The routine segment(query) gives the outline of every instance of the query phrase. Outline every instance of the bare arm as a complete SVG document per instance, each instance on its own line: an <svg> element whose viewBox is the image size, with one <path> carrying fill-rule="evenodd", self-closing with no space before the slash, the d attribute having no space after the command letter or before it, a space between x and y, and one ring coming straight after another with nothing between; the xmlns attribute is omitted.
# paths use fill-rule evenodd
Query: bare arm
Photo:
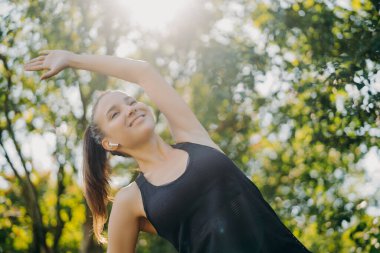
<svg viewBox="0 0 380 253"><path fill-rule="evenodd" d="M54 76L62 70L68 67L91 71L121 79L138 84L139 83L139 79L143 74L145 68L148 63L144 61L127 58L122 58L106 55L96 55L76 54L72 52L64 50L42 50L40 56L33 59L25 64L25 70L31 71L42 70L49 70L41 76L41 80Z"/></svg>
<svg viewBox="0 0 380 253"><path fill-rule="evenodd" d="M126 81L138 84L140 83L140 79L143 75L145 71L146 66L148 63L144 61L131 59L132 58L121 58L113 56L105 55L77 55L76 53L69 63L70 67L92 71L125 80Z"/></svg>
<svg viewBox="0 0 380 253"><path fill-rule="evenodd" d="M160 111L164 114L168 121L171 133L175 142L191 141L211 146L223 152L218 145L213 142L209 136L207 131L199 121L186 103L173 87L167 83L165 79L160 74L152 65L145 61L135 60L128 58L121 58L113 56L87 55L79 55L68 51L60 50L48 50L42 51L42 55L34 59L25 65L25 70L36 70L49 69L40 79L45 79L54 75L66 67L70 67L92 71L122 79L126 81L136 83L142 87L152 101L156 104Z"/></svg>
<svg viewBox="0 0 380 253"><path fill-rule="evenodd" d="M119 191L114 200L109 220L108 227L108 242L107 253L135 253L136 247L139 231L139 224L138 217L134 208L135 204L133 192L127 187Z"/></svg>

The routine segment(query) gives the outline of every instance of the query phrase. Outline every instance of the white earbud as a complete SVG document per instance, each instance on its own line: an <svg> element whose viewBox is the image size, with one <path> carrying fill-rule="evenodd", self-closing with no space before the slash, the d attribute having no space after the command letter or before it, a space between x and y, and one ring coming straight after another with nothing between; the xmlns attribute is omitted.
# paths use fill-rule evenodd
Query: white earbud
<svg viewBox="0 0 380 253"><path fill-rule="evenodd" d="M116 147L120 145L118 144L110 143L109 141L109 146L114 147Z"/></svg>

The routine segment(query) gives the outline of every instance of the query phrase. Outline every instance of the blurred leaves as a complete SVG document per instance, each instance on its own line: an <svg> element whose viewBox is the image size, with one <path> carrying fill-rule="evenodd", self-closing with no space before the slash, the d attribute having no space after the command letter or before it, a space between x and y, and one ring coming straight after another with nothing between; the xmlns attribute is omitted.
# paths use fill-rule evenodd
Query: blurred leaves
<svg viewBox="0 0 380 253"><path fill-rule="evenodd" d="M0 252L105 252L105 248L99 247L90 237L91 220L80 186L81 138L89 117L95 91L109 88L126 89L125 84L107 77L68 69L50 81L39 82L37 73L24 73L21 65L42 49L60 48L82 53L108 54L147 60L155 65L166 79L183 97L209 132L212 138L258 186L265 197L291 231L313 252L376 252L380 251L379 218L372 215L368 210L379 209L380 194L378 188L373 196L366 195L363 187L368 181L360 162L372 147L378 148L380 123L379 96L380 71L379 5L377 1L361 0L346 1L345 5L318 0L263 1L192 1L192 6L162 34L140 30L128 21L124 10L116 2L92 1L4 1L10 10L1 15L0 32L0 131L1 143L0 178L4 187L0 187ZM162 238L143 232L139 236L137 252L175 252L174 247ZM114 177L127 179L113 188L114 193L135 178L137 164L133 161L113 157ZM44 139L47 148L46 161L42 164L34 160L29 145L34 135ZM165 126L166 122L155 106L138 90L133 95L152 106L159 124ZM128 43L133 43L138 50L128 55L121 50ZM219 21L231 19L235 22L232 29L221 27ZM172 143L168 128L161 128L160 136ZM33 218L39 208L41 215L41 222ZM22 152L17 153L11 134ZM35 189L36 202L30 199L34 192L29 189Z"/></svg>

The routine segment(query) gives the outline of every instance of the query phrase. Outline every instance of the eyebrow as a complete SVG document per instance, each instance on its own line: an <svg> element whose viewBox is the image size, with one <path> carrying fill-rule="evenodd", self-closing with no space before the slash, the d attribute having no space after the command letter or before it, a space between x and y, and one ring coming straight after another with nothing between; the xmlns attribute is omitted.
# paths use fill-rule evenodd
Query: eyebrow
<svg viewBox="0 0 380 253"><path fill-rule="evenodd" d="M118 106L116 105L112 105L108 111L106 112L106 116L113 110ZM123 100L124 101L128 103L130 100L134 100L133 98L128 96L129 97L124 97Z"/></svg>

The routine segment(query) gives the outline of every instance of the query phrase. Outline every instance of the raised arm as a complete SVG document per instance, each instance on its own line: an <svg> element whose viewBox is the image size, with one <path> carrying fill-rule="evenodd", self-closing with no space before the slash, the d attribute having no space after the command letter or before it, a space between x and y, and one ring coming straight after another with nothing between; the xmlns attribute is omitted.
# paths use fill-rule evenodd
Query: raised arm
<svg viewBox="0 0 380 253"><path fill-rule="evenodd" d="M141 86L153 102L164 115L168 121L171 133L175 142L191 141L211 146L223 152L210 138L207 131L199 121L186 103L170 84L169 85L156 69L152 65L145 61L135 60L128 58L121 58L113 56L87 55L81 55L62 50L46 50L41 52L41 56L34 59L25 65L25 70L47 70L49 71L42 75L41 79L46 79L56 74L66 67L71 67L79 69L87 70L115 77Z"/></svg>
<svg viewBox="0 0 380 253"><path fill-rule="evenodd" d="M38 57L31 60L24 65L25 71L49 70L41 76L41 81L57 74L62 70L68 67L95 72L114 77L138 84L139 83L139 79L142 75L144 70L148 64L146 61L136 60L128 58L121 58L113 56L103 55L96 55L76 54L72 52L64 50L43 50Z"/></svg>

